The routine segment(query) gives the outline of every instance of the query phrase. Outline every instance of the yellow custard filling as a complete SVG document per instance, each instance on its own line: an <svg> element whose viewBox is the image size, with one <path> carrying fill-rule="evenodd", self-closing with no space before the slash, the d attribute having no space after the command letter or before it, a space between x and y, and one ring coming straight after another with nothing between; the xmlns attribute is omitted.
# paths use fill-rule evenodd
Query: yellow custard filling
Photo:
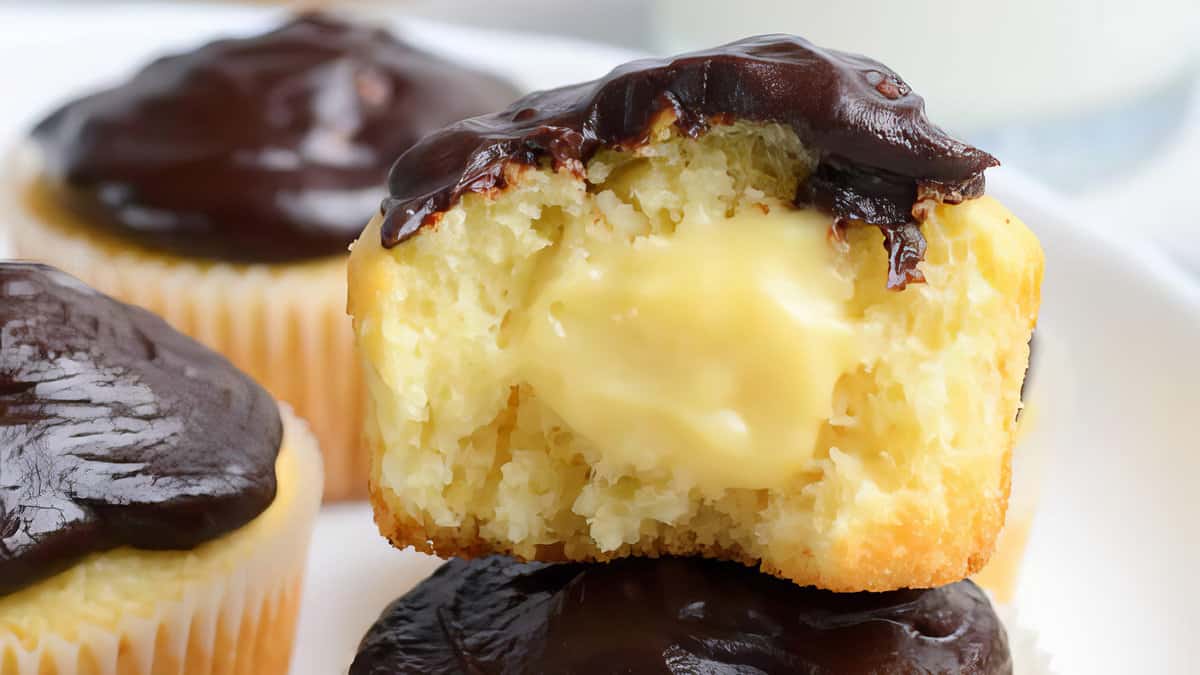
<svg viewBox="0 0 1200 675"><path fill-rule="evenodd" d="M644 470L669 469L687 481L707 489L776 487L792 480L811 460L821 423L832 415L832 393L838 378L856 364L856 332L845 305L853 293L853 282L837 274L825 214L778 205L770 209L751 209L726 220L682 223L671 238L648 237L633 244L597 245L587 256L566 254L526 312L527 325L512 347L517 373L576 432L600 448L607 461Z"/></svg>

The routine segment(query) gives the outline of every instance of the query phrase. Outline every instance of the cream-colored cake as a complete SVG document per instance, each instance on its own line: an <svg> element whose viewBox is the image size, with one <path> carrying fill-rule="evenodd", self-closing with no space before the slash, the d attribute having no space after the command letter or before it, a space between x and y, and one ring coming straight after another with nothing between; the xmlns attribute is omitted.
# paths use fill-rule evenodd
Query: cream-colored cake
<svg viewBox="0 0 1200 675"><path fill-rule="evenodd" d="M1016 412L1039 300L1043 256L1035 236L1014 216L989 196L934 208L921 227L929 246L921 267L926 281L898 291L886 288L888 261L879 228L852 225L842 230L824 212L795 206L792 198L815 162L789 127L743 123L716 126L696 139L682 134L666 118L637 150L602 150L586 165L586 180L568 171L508 165L506 189L465 196L418 236L390 249L381 246L379 219L368 227L351 253L349 302L369 390L366 436L372 448L371 485L379 526L395 543L449 556L502 552L529 559L603 560L626 555L698 554L739 560L802 584L843 591L933 586L961 579L984 566L1004 520Z"/></svg>

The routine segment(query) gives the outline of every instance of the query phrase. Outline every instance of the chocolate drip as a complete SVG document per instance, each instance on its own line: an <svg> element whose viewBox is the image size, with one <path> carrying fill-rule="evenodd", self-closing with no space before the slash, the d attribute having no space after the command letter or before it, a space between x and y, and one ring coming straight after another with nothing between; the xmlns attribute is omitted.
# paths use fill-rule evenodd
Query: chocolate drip
<svg viewBox="0 0 1200 675"><path fill-rule="evenodd" d="M500 556L472 561L453 560L386 610L365 637L350 671L351 675L531 674L654 673L836 673L840 675L939 673L962 675L1008 675L1013 671L1006 634L983 592L969 580L930 590L840 594L799 587L735 563L696 559L626 559L600 564L518 563Z"/></svg>
<svg viewBox="0 0 1200 675"><path fill-rule="evenodd" d="M599 80L525 96L500 113L465 120L426 137L396 161L389 178L390 197L383 202L382 244L389 248L409 238L466 194L505 187L504 168L509 162L535 166L545 158L554 168L578 170L602 147L630 147L644 144L655 117L670 107L681 130L695 136L711 125L739 120L789 125L819 159L815 171L798 188L796 202L816 205L843 221L878 226L886 233L890 264L889 286L898 288L921 277L916 268L925 245L913 223L923 220L922 199L954 203L984 193L983 171L998 163L989 154L953 139L926 119L923 100L886 66L861 56L821 49L795 36L771 35L745 39L722 47L673 58L636 61L620 67Z"/></svg>
<svg viewBox="0 0 1200 675"><path fill-rule="evenodd" d="M383 30L348 24L325 15L304 15L271 32L250 38L216 41L192 51L155 60L126 83L67 104L40 123L33 133L43 149L46 172L56 196L86 221L132 237L136 243L182 255L245 262L276 262L342 254L377 209L390 163L424 135L454 121L501 107L518 95L509 84L411 48Z"/></svg>
<svg viewBox="0 0 1200 675"><path fill-rule="evenodd" d="M0 263L0 597L61 571L88 554L125 546L147 549L188 549L243 526L273 501L276 488L275 463L283 430L275 402L265 391L221 357L175 331L149 312L111 300L58 270L35 264Z"/></svg>

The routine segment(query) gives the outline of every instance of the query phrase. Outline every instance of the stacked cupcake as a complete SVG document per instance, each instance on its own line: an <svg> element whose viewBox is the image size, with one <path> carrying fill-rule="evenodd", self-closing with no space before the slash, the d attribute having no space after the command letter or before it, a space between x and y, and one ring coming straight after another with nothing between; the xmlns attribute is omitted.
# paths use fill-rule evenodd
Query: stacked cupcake
<svg viewBox="0 0 1200 675"><path fill-rule="evenodd" d="M349 305L365 370L371 494L379 527L395 544L458 558L390 607L365 637L351 672L1010 673L1013 667L1003 628L983 593L965 578L984 567L1004 522L1020 392L1039 300L1043 256L1033 233L985 192L984 173L996 160L928 123L920 97L884 65L786 36L765 36L682 57L629 63L600 80L526 96L502 112L461 122L426 137L394 164L385 207L352 249Z"/></svg>

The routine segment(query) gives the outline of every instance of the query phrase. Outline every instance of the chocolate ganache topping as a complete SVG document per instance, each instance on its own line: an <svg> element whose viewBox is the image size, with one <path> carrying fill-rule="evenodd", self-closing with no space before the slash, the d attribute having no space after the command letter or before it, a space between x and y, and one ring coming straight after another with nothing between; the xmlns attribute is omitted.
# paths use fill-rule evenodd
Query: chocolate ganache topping
<svg viewBox="0 0 1200 675"><path fill-rule="evenodd" d="M40 123L33 132L43 150L45 170L57 198L87 221L131 236L144 245L182 255L250 262L288 261L343 253L377 209L390 163L425 134L458 120L502 107L518 95L506 82L450 63L406 45L384 30L348 24L325 15L303 15L269 33L244 39L226 39L152 62L126 83L67 104Z"/></svg>
<svg viewBox="0 0 1200 675"><path fill-rule="evenodd" d="M350 675L534 674L639 673L737 675L780 673L1008 675L1013 671L1006 634L983 592L969 580L930 590L840 594L797 586L735 563L696 559L623 559L605 564L519 563L499 556L471 561L453 560L384 611L362 641Z"/></svg>
<svg viewBox="0 0 1200 675"><path fill-rule="evenodd" d="M954 203L983 194L985 169L999 164L991 155L952 138L926 119L923 99L887 67L866 57L820 48L796 36L769 34L674 58L633 61L592 82L527 95L500 112L462 121L427 137L398 159L389 176L390 197L383 202L382 244L388 248L406 240L468 193L505 187L504 167L511 161L533 166L547 158L555 169L567 168L582 175L582 166L602 147L630 148L645 143L656 116L670 108L680 129L695 137L712 124L741 120L787 124L820 159L813 173L798 187L796 202L815 205L833 214L839 224L862 223L882 228L891 263L890 288L922 279L917 267L926 245L916 223L924 219L923 201Z"/></svg>
<svg viewBox="0 0 1200 675"><path fill-rule="evenodd" d="M0 595L8 594L61 571L88 554L125 546L147 549L189 549L246 524L270 505L276 490L275 464L283 429L276 404L265 391L220 356L175 331L149 312L112 300L53 268L25 263L0 263Z"/></svg>

